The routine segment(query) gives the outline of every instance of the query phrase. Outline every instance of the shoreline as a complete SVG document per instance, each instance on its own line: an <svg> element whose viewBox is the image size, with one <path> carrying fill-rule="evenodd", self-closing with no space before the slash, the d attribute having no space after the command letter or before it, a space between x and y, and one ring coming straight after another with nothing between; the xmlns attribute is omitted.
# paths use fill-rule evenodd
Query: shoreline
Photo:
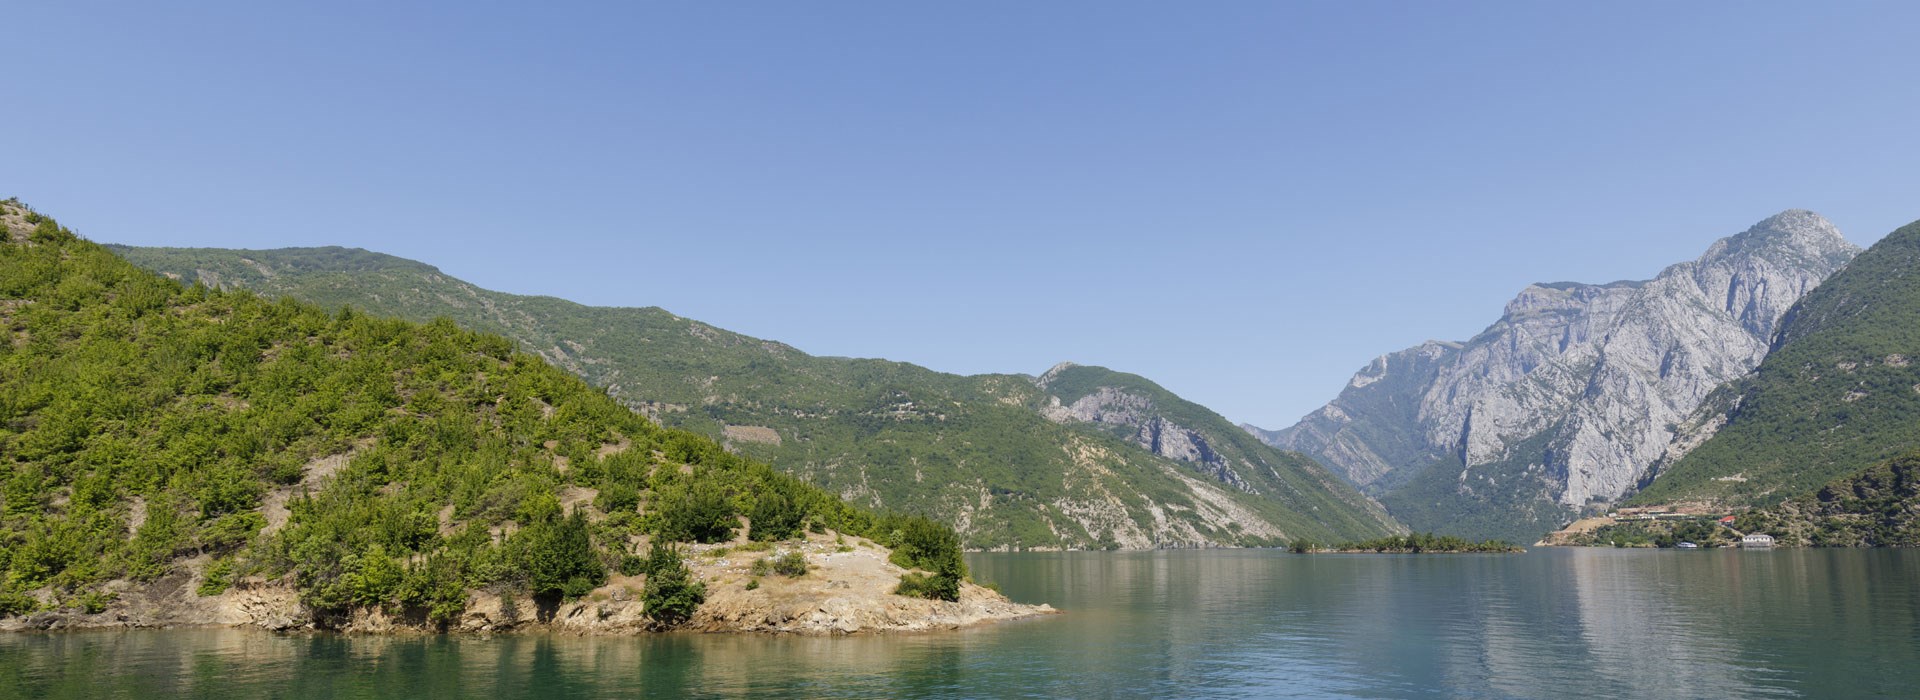
<svg viewBox="0 0 1920 700"><path fill-rule="evenodd" d="M105 588L118 596L99 613L60 608L0 619L0 632L81 630L86 629L255 628L269 631L407 635L552 633L579 636L626 636L678 632L832 636L942 631L1061 614L1048 604L1017 604L996 591L971 582L963 583L958 601L931 600L894 594L904 570L888 561L889 550L863 538L811 534L805 539L767 545L739 539L722 545L690 545L685 563L707 590L706 599L684 624L666 629L645 616L641 596L645 576L612 575L605 584L574 601L539 601L486 590L470 591L460 618L442 627L431 626L416 612L358 608L339 616L327 616L302 605L294 588L279 582L246 580L215 596L197 596L200 571L191 565L145 585L118 579ZM809 570L802 576L753 575L754 560L796 552L806 558Z"/></svg>

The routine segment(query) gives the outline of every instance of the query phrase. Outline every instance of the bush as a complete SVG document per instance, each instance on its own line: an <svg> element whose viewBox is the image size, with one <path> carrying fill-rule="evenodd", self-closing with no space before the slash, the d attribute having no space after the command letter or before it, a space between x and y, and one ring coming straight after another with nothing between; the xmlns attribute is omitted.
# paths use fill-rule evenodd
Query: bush
<svg viewBox="0 0 1920 700"><path fill-rule="evenodd" d="M718 543L731 540L737 521L733 504L721 486L710 478L695 477L690 483L661 490L654 504L655 534L667 540L677 542Z"/></svg>
<svg viewBox="0 0 1920 700"><path fill-rule="evenodd" d="M915 572L909 572L902 575L899 583L894 592L899 595L935 600L958 601L961 580L945 574L923 574Z"/></svg>
<svg viewBox="0 0 1920 700"><path fill-rule="evenodd" d="M523 561L532 593L537 596L557 596L564 600L576 599L605 582L606 569L592 544L585 515L576 510L565 518L536 523L521 531L516 537L520 542Z"/></svg>
<svg viewBox="0 0 1920 700"><path fill-rule="evenodd" d="M209 564L204 573L202 581L196 589L197 595L205 597L219 595L231 586L232 558L221 558Z"/></svg>
<svg viewBox="0 0 1920 700"><path fill-rule="evenodd" d="M903 568L915 568L938 571L944 566L957 571L959 578L966 578L966 568L961 556L961 543L959 537L951 528L921 516L894 516L887 544L894 549L889 561Z"/></svg>
<svg viewBox="0 0 1920 700"><path fill-rule="evenodd" d="M654 542L648 556L647 577L642 597L645 615L663 627L675 627L689 619L705 599L705 584L693 580L680 551L668 542Z"/></svg>
<svg viewBox="0 0 1920 700"><path fill-rule="evenodd" d="M76 607L88 614L99 614L105 612L110 604L118 598L118 594L98 591L91 591L80 596L76 602Z"/></svg>
<svg viewBox="0 0 1920 700"><path fill-rule="evenodd" d="M442 554L434 554L427 557L424 561L408 566L401 582L398 597L404 607L425 612L430 623L444 625L456 621L465 610L467 599L467 583L464 561L458 557Z"/></svg>
<svg viewBox="0 0 1920 700"><path fill-rule="evenodd" d="M605 485L596 497L595 504L603 512L611 514L616 513L630 513L636 510L640 500L639 491L630 484L619 482L613 482Z"/></svg>
<svg viewBox="0 0 1920 700"><path fill-rule="evenodd" d="M778 491L770 490L761 494L748 515L751 525L751 539L758 541L778 541L794 538L802 533L806 513L793 499Z"/></svg>
<svg viewBox="0 0 1920 700"><path fill-rule="evenodd" d="M797 577L806 575L809 569L807 561L804 555L798 552L791 552L771 559L770 569L773 573L789 577ZM760 561L768 561L764 559Z"/></svg>
<svg viewBox="0 0 1920 700"><path fill-rule="evenodd" d="M0 586L0 618L25 614L35 611L39 606L38 601L26 593Z"/></svg>

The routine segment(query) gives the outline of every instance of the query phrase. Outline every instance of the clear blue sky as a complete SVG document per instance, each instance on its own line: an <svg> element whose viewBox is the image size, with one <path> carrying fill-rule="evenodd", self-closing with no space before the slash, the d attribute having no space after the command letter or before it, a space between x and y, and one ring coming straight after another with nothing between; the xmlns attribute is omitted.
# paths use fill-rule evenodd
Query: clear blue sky
<svg viewBox="0 0 1920 700"><path fill-rule="evenodd" d="M72 3L21 3L5 11L2 195L17 195L96 240L147 245L259 247L347 244L419 259L486 287L608 305L651 305L821 354L888 357L955 372L1038 372L1063 359L1141 373L1234 419L1280 428L1327 400L1371 357L1431 338L1466 339L1493 320L1508 297L1530 281L1644 278L1785 207L1820 210L1862 245L1920 216L1920 3L1112 3L687 3L485 7L464 3L318 3L304 11L255 3Z"/></svg>

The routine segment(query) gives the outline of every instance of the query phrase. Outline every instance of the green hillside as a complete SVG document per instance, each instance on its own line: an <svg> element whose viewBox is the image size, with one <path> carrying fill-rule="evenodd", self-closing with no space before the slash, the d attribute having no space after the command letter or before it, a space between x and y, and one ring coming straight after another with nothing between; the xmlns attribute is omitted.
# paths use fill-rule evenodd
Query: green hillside
<svg viewBox="0 0 1920 700"><path fill-rule="evenodd" d="M504 335L668 425L699 432L861 505L928 514L956 526L970 547L1161 547L1268 544L1302 537L1325 541L1364 539L1399 530L1383 511L1313 462L1294 458L1271 460L1289 488L1248 492L1213 480L1190 464L1160 457L1097 426L1050 422L1038 412L1051 400L1028 376L1016 375L956 376L898 362L811 356L780 343L744 336L653 308L593 308L549 297L516 296L477 288L421 263L359 250L316 248L258 251L115 247L135 264L186 280L413 319L447 318L463 327Z"/></svg>
<svg viewBox="0 0 1920 700"><path fill-rule="evenodd" d="M1728 407L1726 426L1659 475L1630 502L1643 504L1703 499L1731 506L1767 504L1816 491L1830 482L1920 447L1920 222L1899 229L1872 246L1806 296L1788 312L1772 351L1754 374L1717 393L1708 405Z"/></svg>
<svg viewBox="0 0 1920 700"><path fill-rule="evenodd" d="M304 604L321 615L375 607L416 612L427 621L456 619L473 589L544 599L578 597L616 570L638 574L648 563L637 544L727 539L749 514L755 539L793 537L810 525L872 536L939 562L958 562L957 539L940 525L861 510L758 462L735 456L704 435L662 428L572 376L516 349L509 340L440 321L422 324L173 281L151 274L10 200L0 208L0 468L0 617L53 606L98 611L110 602L105 583L193 579L204 595L244 580L294 586Z"/></svg>
<svg viewBox="0 0 1920 700"><path fill-rule="evenodd" d="M1270 447L1210 409L1183 399L1146 378L1099 367L1067 365L1046 373L1040 384L1049 397L1069 406L1100 392L1123 397L1121 401L1140 406L1132 420L1108 418L1087 425L1117 438L1150 448L1157 441L1166 452L1174 431L1187 433L1186 440L1194 444L1195 459L1185 461L1188 468L1262 496L1264 501L1278 503L1289 512L1309 514L1338 531L1364 531L1377 528L1389 518L1377 505L1363 498L1350 486L1307 456Z"/></svg>
<svg viewBox="0 0 1920 700"><path fill-rule="evenodd" d="M1734 527L1747 532L1764 532L1774 535L1782 545L1849 547L1920 547L1920 451L1873 466L1853 475L1833 481L1814 494L1795 497L1779 504L1741 514Z"/></svg>

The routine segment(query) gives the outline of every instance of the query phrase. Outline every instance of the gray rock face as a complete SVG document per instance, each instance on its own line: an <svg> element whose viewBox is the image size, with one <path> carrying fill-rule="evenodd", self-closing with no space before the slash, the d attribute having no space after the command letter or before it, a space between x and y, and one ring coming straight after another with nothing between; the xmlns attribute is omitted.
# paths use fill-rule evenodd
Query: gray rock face
<svg viewBox="0 0 1920 700"><path fill-rule="evenodd" d="M1083 422L1127 427L1131 429L1131 442L1157 455L1186 463L1198 472L1243 492L1253 492L1251 485L1236 471L1227 458L1215 450L1200 432L1178 424L1154 413L1151 399L1110 387L1101 388L1064 406L1058 397L1051 397L1050 403L1041 409L1042 415L1056 423ZM1044 386L1045 376L1039 382Z"/></svg>
<svg viewBox="0 0 1920 700"><path fill-rule="evenodd" d="M1384 356L1359 372L1337 399L1286 430L1254 433L1275 446L1309 453L1358 485L1385 491L1408 480L1400 472L1447 464L1469 471L1492 463L1519 464L1545 478L1554 501L1568 508L1620 498L1667 449L1679 427L1714 388L1756 368L1788 307L1859 252L1830 223L1812 212L1791 210L1766 219L1745 232L1716 242L1699 259L1670 266L1651 281L1602 284L1558 283L1529 285L1508 304L1501 319L1467 343L1432 342Z"/></svg>

